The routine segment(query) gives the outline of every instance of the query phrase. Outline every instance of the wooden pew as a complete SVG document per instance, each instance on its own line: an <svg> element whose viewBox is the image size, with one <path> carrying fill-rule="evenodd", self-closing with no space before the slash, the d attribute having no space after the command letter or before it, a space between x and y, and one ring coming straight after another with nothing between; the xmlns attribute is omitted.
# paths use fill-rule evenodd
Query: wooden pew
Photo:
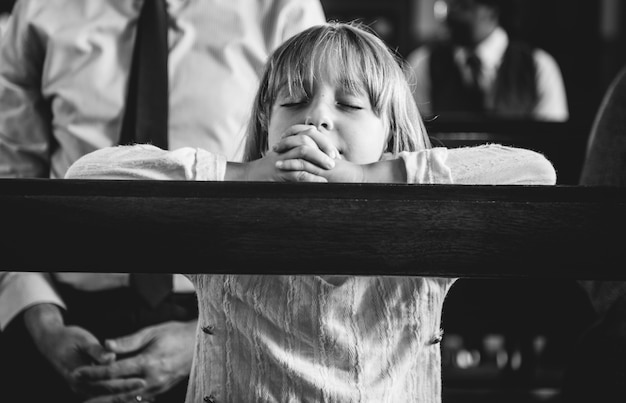
<svg viewBox="0 0 626 403"><path fill-rule="evenodd" d="M170 272L183 267L187 272L281 274L320 274L458 276L469 279L491 279L527 281L562 279L625 279L626 249L620 234L626 226L626 188L608 187L475 186L445 185L222 183L135 181L98 181L19 179L0 180L0 270L104 272ZM444 401L455 402L535 402L559 402L559 380L533 382L537 364L524 358L522 367L515 371L464 370L444 364ZM524 357L533 357L532 345L542 324L525 322L516 317L513 326L502 324L502 335L519 343ZM576 334L560 339L560 333L543 333L550 341L558 343L557 354L565 354ZM564 294L558 296L568 311L576 308ZM454 334L453 328L444 311L444 326ZM453 353L446 345L441 345L445 356ZM559 327L568 320L551 321ZM507 302L497 301L505 310ZM468 325L462 320L456 327Z"/></svg>
<svg viewBox="0 0 626 403"><path fill-rule="evenodd" d="M626 249L620 235L626 226L626 189L613 187L535 186L393 185L389 184L314 184L51 180L37 179L2 179L0 183L0 220L1 270L38 271L169 271L180 266L191 272L301 274L407 275L516 278L625 279Z"/></svg>

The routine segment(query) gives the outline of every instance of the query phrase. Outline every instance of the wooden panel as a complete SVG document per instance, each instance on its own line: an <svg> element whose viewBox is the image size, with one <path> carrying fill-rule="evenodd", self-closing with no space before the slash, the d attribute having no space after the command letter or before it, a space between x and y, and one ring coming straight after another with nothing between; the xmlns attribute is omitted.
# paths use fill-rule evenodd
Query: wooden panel
<svg viewBox="0 0 626 403"><path fill-rule="evenodd" d="M516 277L625 278L626 249L620 235L626 227L626 189L615 188L491 186L316 184L48 180L38 179L0 179L1 270L37 271L50 270L120 272L175 272L254 273L431 275L477 277Z"/></svg>

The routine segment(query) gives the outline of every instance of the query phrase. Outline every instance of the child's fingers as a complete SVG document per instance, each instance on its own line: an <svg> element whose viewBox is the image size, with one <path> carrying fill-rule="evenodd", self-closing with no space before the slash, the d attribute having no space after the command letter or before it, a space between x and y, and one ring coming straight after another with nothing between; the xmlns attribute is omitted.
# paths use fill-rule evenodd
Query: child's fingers
<svg viewBox="0 0 626 403"><path fill-rule="evenodd" d="M326 178L312 174L308 172L304 171L286 171L282 176L285 181L292 182L306 182L327 183L328 181Z"/></svg>
<svg viewBox="0 0 626 403"><path fill-rule="evenodd" d="M339 154L337 149L328 136L322 133L317 130L313 130L306 133L306 136L314 140L318 148L331 158L336 158Z"/></svg>
<svg viewBox="0 0 626 403"><path fill-rule="evenodd" d="M309 125L294 125L287 129L282 136L280 141L274 146L274 151L279 152L283 152L290 148L294 147L299 144L303 144L307 143L307 140L312 140L316 147L317 147L332 158L336 158L339 154L337 149L328 136L320 132L315 126Z"/></svg>
<svg viewBox="0 0 626 403"><path fill-rule="evenodd" d="M313 148L319 148L313 138L307 135L302 135L298 134L282 139L277 143L273 146L273 150L278 153L282 153L294 148L301 146L307 146Z"/></svg>
<svg viewBox="0 0 626 403"><path fill-rule="evenodd" d="M308 172L314 175L320 175L323 170L319 167L305 160L299 159L287 159L285 160L280 160L276 162L276 168L285 171L303 171Z"/></svg>
<svg viewBox="0 0 626 403"><path fill-rule="evenodd" d="M308 147L312 149L318 149L330 158L333 159L338 157L339 153L328 137L318 132L318 133L311 132L306 134L300 134L285 138L281 140L272 147L273 151L280 153L284 153L292 149L300 147Z"/></svg>
<svg viewBox="0 0 626 403"><path fill-rule="evenodd" d="M335 165L335 160L331 158L326 154L317 148L305 146L298 146L289 150L279 156L281 160L297 159L305 161L315 165L319 168L326 169L332 169Z"/></svg>
<svg viewBox="0 0 626 403"><path fill-rule="evenodd" d="M302 124L298 124L291 126L282 134L281 139L285 139L286 138L300 133L304 131L315 130L317 130L315 126Z"/></svg>
<svg viewBox="0 0 626 403"><path fill-rule="evenodd" d="M304 160L298 159L289 159L287 160L281 160L276 162L276 168L282 171L281 177L289 181L304 182L327 182L327 179L321 176L322 171L319 167Z"/></svg>

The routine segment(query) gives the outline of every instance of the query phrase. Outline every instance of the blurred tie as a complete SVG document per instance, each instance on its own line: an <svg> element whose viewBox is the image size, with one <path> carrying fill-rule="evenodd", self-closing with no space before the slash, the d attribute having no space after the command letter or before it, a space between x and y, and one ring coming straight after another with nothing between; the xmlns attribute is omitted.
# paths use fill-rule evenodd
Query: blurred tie
<svg viewBox="0 0 626 403"><path fill-rule="evenodd" d="M480 87L480 82L482 74L482 63L480 59L474 52L470 52L467 56L466 62L469 69L471 73L472 80L472 84L477 87Z"/></svg>
<svg viewBox="0 0 626 403"><path fill-rule="evenodd" d="M164 149L168 149L168 70L167 66L168 56L168 32L167 28L168 16L164 0L144 0L138 21L127 95L126 106L120 137L120 144L149 143ZM138 273L130 275L130 285L149 306L155 307L172 292L172 274L150 274Z"/></svg>
<svg viewBox="0 0 626 403"><path fill-rule="evenodd" d="M466 63L471 73L471 90L472 96L476 102L480 105L484 105L484 94L480 84L482 80L482 63L479 57L472 50L467 56Z"/></svg>

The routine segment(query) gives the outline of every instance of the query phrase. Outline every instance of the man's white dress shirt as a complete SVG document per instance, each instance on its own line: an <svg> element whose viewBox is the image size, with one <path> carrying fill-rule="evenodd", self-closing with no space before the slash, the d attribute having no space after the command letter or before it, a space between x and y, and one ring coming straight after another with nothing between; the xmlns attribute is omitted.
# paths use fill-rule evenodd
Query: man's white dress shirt
<svg viewBox="0 0 626 403"><path fill-rule="evenodd" d="M137 20L142 0L19 0L0 41L0 177L27 177L63 178L68 167L82 155L118 143ZM268 55L290 36L311 26L324 23L325 17L319 0L166 0L169 14L169 89L170 93L169 142L171 150L185 146L209 149L232 160L239 160L242 155L245 129L262 70ZM28 306L41 302L64 303L48 284L47 277L36 273L0 273L0 329L4 328L15 315ZM56 279L82 290L105 289L128 284L128 274L64 273ZM174 279L174 290L182 292L194 291L187 278L177 275ZM173 267L172 272L182 272L183 268Z"/></svg>

